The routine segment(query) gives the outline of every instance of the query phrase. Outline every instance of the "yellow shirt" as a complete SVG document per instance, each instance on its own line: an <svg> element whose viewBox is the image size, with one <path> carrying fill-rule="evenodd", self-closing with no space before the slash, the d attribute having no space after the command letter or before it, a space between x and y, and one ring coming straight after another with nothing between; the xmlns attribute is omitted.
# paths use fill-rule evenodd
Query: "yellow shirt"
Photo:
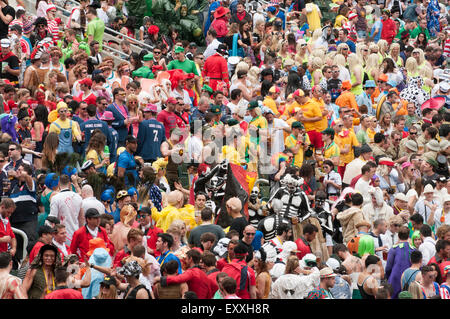
<svg viewBox="0 0 450 319"><path fill-rule="evenodd" d="M311 143L307 134L304 135L305 138L304 141L304 146L300 148L298 152L294 155L294 159L293 164L294 166L301 167L304 159L304 151L307 146ZM288 148L292 148L296 146L297 144L297 138L291 134L285 140L285 146Z"/></svg>
<svg viewBox="0 0 450 319"><path fill-rule="evenodd" d="M324 146L323 150L323 155L324 159L330 159L333 157L339 157L340 155L340 150L338 145L333 141L328 147L326 147Z"/></svg>
<svg viewBox="0 0 450 319"><path fill-rule="evenodd" d="M376 133L373 129L369 128L366 131L367 134L371 141L372 143L374 139L374 136Z"/></svg>
<svg viewBox="0 0 450 319"><path fill-rule="evenodd" d="M97 152L93 149L86 154L86 161L91 159L95 166L96 165L100 164L99 156Z"/></svg>
<svg viewBox="0 0 450 319"><path fill-rule="evenodd" d="M187 226L189 230L191 230L197 226L197 224L195 220L195 210L193 205L189 204L188 204L183 207L179 209L181 219L184 221Z"/></svg>
<svg viewBox="0 0 450 319"><path fill-rule="evenodd" d="M300 107L300 105L295 101L291 104L286 106L285 110L283 114L284 115L288 118L290 118L293 114L293 112L296 107Z"/></svg>
<svg viewBox="0 0 450 319"><path fill-rule="evenodd" d="M181 217L181 213L178 209L171 205L168 205L159 212L157 212L154 216L152 213L152 218L157 222L156 227L160 228L164 230L164 233L168 229L172 222L177 219L182 219Z"/></svg>
<svg viewBox="0 0 450 319"><path fill-rule="evenodd" d="M319 121L317 125L317 131L320 132L324 131L328 126L328 121L326 116L324 116L323 115L322 120ZM317 103L320 107L321 112L323 113L325 110L325 104L323 100L324 99L317 100L316 98L312 98L312 101Z"/></svg>
<svg viewBox="0 0 450 319"><path fill-rule="evenodd" d="M312 32L317 29L320 29L321 27L319 12L319 8L316 4L312 3L307 3L305 6L307 13L307 19L310 29L311 33Z"/></svg>
<svg viewBox="0 0 450 319"><path fill-rule="evenodd" d="M302 108L304 117L309 118L318 117L322 117L322 113L320 108L320 104L316 102L311 99L307 99L309 100L304 104L300 106ZM320 124L321 120L318 121L312 122L304 122L305 130L308 131L306 132L316 130L314 131L319 131L320 127Z"/></svg>
<svg viewBox="0 0 450 319"><path fill-rule="evenodd" d="M341 154L340 157L340 166L344 166L344 164L347 164L351 162L354 158L353 146L359 146L359 143L354 132L346 130L344 130L340 133L335 135L334 142L338 145L340 150L344 149L344 148L347 144L350 148L350 151L346 154Z"/></svg>
<svg viewBox="0 0 450 319"><path fill-rule="evenodd" d="M70 121L72 121L72 136L75 141L75 137L77 137L81 138L81 134L75 121L67 119L64 121L58 118L58 119L51 123L49 130L49 133L54 132L58 134L59 136L61 129L54 124L57 123L62 129L66 129L70 128Z"/></svg>
<svg viewBox="0 0 450 319"><path fill-rule="evenodd" d="M264 98L263 104L272 110L275 116L278 116L279 114L275 100L274 100L268 95Z"/></svg>

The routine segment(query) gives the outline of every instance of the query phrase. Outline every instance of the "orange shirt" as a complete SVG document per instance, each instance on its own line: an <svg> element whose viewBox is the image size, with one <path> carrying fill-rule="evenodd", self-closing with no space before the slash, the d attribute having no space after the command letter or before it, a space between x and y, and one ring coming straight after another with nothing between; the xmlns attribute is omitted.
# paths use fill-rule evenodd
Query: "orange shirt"
<svg viewBox="0 0 450 319"><path fill-rule="evenodd" d="M340 107L346 107L354 109L359 112L359 108L357 104L355 96L352 92L349 91L345 91L336 99L335 104L338 105Z"/></svg>

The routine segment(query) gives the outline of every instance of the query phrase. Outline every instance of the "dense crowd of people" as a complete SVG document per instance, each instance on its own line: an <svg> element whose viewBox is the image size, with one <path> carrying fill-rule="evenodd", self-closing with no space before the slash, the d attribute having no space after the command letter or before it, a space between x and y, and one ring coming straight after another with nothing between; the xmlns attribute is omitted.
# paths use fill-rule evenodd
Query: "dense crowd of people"
<svg viewBox="0 0 450 319"><path fill-rule="evenodd" d="M181 38L180 26L173 25L164 33L150 15L139 26L123 1L80 1L78 5L53 0L37 0L32 11L20 0L14 8L5 0L0 0L0 127L0 217L0 299L450 299L450 73L446 67L450 57L449 7L446 1L333 0L318 4L308 0L273 0L269 3L212 0L202 14L204 40L193 42ZM118 32L117 42L104 39L111 29ZM71 14L58 14L62 6Z"/></svg>

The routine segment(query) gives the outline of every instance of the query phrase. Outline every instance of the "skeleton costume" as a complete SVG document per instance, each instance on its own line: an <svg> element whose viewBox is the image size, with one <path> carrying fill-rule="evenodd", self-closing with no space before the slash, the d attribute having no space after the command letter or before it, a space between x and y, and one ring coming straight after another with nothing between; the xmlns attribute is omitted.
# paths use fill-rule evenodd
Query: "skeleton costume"
<svg viewBox="0 0 450 319"><path fill-rule="evenodd" d="M305 194L300 188L303 183L303 179L287 174L280 180L281 186L271 197L268 202L270 207L275 199L281 200L282 204L281 212L278 214L289 221L289 224L292 224L293 218L295 223L293 228L294 240L298 239L299 233L302 231L298 229L300 223L310 217L312 212L310 208L309 200ZM257 228L265 234L265 240L268 236L270 240L275 236L278 222L270 222L267 220L263 220L265 225L264 230ZM298 219L296 222L294 218Z"/></svg>
<svg viewBox="0 0 450 319"><path fill-rule="evenodd" d="M289 219L285 218L282 214L283 202L279 199L274 199L268 206L270 215L261 220L258 224L257 229L262 232L265 240L267 242L276 237L277 231L281 224L285 224L290 225L291 223Z"/></svg>
<svg viewBox="0 0 450 319"><path fill-rule="evenodd" d="M207 194L211 193L210 197L207 201L205 205L213 210L216 218L220 211L221 206L225 193L228 166L228 162L226 159L219 164L215 166L212 170L207 169L204 175L200 176L195 183L194 188L195 193L202 192L207 193Z"/></svg>
<svg viewBox="0 0 450 319"><path fill-rule="evenodd" d="M263 204L260 199L260 191L259 186L258 184L262 181L264 181L268 183L268 181L264 180L258 180L252 190L250 194L248 205L249 223L249 224L253 226L257 229L258 227L259 222L266 216L267 216L266 208Z"/></svg>

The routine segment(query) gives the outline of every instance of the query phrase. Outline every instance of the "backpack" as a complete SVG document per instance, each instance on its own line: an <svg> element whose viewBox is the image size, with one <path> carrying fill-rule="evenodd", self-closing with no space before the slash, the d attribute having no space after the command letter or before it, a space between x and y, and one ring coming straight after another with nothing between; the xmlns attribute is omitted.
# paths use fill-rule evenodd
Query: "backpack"
<svg viewBox="0 0 450 319"><path fill-rule="evenodd" d="M411 278L421 270L417 270L413 272L409 277L405 284L402 288L402 291L408 291L410 283Z"/></svg>

